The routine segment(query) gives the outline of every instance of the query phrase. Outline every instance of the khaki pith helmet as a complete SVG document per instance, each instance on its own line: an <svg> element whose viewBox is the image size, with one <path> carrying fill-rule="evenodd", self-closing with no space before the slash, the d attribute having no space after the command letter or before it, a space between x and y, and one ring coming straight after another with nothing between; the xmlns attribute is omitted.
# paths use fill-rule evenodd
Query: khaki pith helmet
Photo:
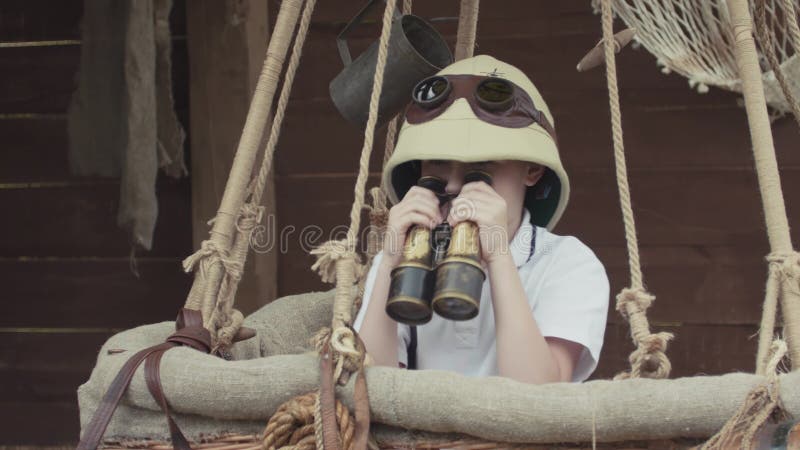
<svg viewBox="0 0 800 450"><path fill-rule="evenodd" d="M530 210L533 223L551 230L559 220L566 206L569 195L569 180L560 160L556 143L545 129L535 123L523 128L509 128L491 124L476 117L467 101L463 98L457 100L439 116L427 122L417 124L403 123L395 150L385 167L382 176L382 183L392 203L397 203L416 182L420 174L412 162L419 160L453 160L463 162L474 162L490 160L517 160L535 163L546 167L545 174L536 185L529 188L525 198L525 206ZM468 74L497 76L511 81L526 91L535 105L555 127L553 117L539 92L527 76L515 67L486 55L480 55L472 58L461 60L443 69L438 75Z"/></svg>

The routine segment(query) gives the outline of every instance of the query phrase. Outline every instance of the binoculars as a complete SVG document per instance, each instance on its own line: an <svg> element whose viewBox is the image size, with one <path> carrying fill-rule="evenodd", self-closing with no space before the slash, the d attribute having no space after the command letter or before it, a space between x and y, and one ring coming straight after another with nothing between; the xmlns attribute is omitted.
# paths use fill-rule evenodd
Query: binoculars
<svg viewBox="0 0 800 450"><path fill-rule="evenodd" d="M473 221L463 221L452 227L446 222L436 226L433 230L419 225L412 226L408 233L404 244L402 261L392 271L386 312L395 321L410 325L420 325L428 322L432 317L433 311L447 319L459 321L471 319L478 315L482 286L486 276L480 264L480 247L478 227ZM446 181L438 177L425 175L416 185L432 190L440 200L440 205L445 203L451 198L445 192ZM475 181L484 181L491 185L491 175L482 171L469 171L464 178L464 183Z"/></svg>

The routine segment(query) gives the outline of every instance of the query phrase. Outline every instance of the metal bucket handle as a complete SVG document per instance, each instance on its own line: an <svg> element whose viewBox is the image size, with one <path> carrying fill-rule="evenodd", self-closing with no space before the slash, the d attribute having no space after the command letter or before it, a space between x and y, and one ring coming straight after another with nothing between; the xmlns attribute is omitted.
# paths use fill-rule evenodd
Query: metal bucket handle
<svg viewBox="0 0 800 450"><path fill-rule="evenodd" d="M357 26L360 25L366 15L379 0L369 0L365 6L351 19L337 36L337 45L341 59L345 67L346 67L352 63L352 59L348 44L346 39L348 34ZM394 21L402 15L396 7L393 16Z"/></svg>

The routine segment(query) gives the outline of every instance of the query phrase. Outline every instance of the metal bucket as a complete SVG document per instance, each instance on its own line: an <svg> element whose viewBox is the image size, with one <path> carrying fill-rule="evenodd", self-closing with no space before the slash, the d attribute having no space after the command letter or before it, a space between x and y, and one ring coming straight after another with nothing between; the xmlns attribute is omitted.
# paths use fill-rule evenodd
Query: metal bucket
<svg viewBox="0 0 800 450"><path fill-rule="evenodd" d="M395 14L391 32L382 92L379 104L379 113L376 128L380 128L393 117L408 103L413 87L422 79L434 74L453 62L453 56L447 44L439 33L427 22L418 16ZM350 122L364 129L368 120L369 106L377 58L379 41L375 41L356 60L352 61L346 38L351 29L360 23L367 12L378 0L371 0L345 27L336 39L341 57L345 67L330 83L329 88L331 97L338 110Z"/></svg>

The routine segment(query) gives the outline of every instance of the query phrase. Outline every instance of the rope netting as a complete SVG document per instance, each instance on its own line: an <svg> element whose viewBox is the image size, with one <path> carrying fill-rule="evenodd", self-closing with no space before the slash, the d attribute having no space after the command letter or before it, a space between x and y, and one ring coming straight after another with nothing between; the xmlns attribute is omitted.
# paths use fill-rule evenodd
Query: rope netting
<svg viewBox="0 0 800 450"><path fill-rule="evenodd" d="M726 0L613 0L612 4L615 13L630 27L636 29L637 41L656 57L664 72L673 71L689 79L690 85L702 93L707 92L710 85L741 93L742 88L734 52L735 44L734 29ZM749 6L754 17L757 8L762 8L763 14L764 33L759 33L759 48L758 57L763 74L762 78L767 104L783 113L794 111L793 98L800 98L800 62L796 56L800 47L800 32L797 26L797 0L749 0ZM765 48L773 49L778 68L788 81L786 85L791 95L785 94L776 76L780 77L770 64ZM599 0L593 0L593 6L599 11Z"/></svg>

